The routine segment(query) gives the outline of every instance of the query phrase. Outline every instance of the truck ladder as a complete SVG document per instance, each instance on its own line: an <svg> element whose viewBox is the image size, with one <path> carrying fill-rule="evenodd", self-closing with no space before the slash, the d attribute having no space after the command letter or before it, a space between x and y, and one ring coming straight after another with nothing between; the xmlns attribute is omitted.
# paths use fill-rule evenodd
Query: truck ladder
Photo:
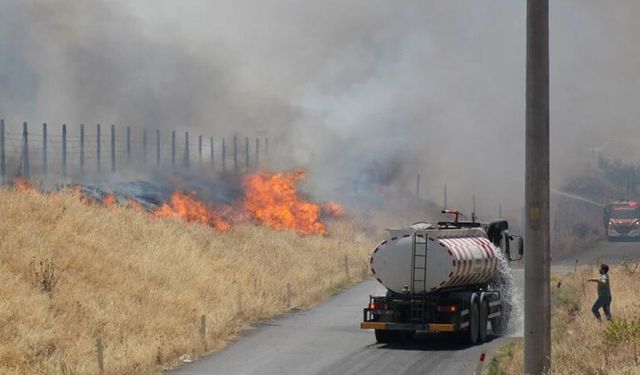
<svg viewBox="0 0 640 375"><path fill-rule="evenodd" d="M424 313L425 307L424 302L424 298L416 297L416 290L418 286L422 286L422 294L426 294L426 283L427 247L428 239L426 233L422 236L414 232L412 236L412 253L411 276L411 281L410 292L413 297L411 304L411 320L414 322L418 322L423 323L424 319Z"/></svg>

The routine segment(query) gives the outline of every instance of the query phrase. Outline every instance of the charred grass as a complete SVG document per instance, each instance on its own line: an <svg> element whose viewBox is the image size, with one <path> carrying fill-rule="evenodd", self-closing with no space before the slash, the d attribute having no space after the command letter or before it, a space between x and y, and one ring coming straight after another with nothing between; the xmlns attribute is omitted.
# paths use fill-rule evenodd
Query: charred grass
<svg viewBox="0 0 640 375"><path fill-rule="evenodd" d="M630 264L613 267L609 270L613 297L612 308L613 321L600 323L592 316L591 307L596 298L596 288L594 283L587 283L586 279L597 275L597 267L580 267L577 272L563 275L557 274L552 275L552 374L563 375L640 374L640 303L638 299L640 295L640 270L635 265ZM521 339L508 344L499 351L492 362L488 373L494 375L519 374L523 373L524 345Z"/></svg>
<svg viewBox="0 0 640 375"><path fill-rule="evenodd" d="M185 224L176 220L154 218L126 207L105 208L84 203L70 192L53 197L33 191L23 192L0 190L0 374L97 374L96 339L101 337L104 344L105 374L136 374L153 373L178 364L178 358L186 354L194 358L208 351L219 349L254 322L288 312L287 283L291 289L291 307L309 307L323 300L330 294L366 276L370 242L367 236L345 221L330 223L328 236L301 236L292 232L280 232L250 225L238 226L219 234L204 226ZM199 329L201 315L206 315L206 342L202 342ZM350 279L346 274L344 264L345 255L349 260Z"/></svg>

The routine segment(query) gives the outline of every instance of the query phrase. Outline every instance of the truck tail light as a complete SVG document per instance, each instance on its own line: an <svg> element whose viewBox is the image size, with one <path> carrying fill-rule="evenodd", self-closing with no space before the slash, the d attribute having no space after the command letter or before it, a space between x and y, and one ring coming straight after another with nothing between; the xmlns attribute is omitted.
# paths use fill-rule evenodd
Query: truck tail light
<svg viewBox="0 0 640 375"><path fill-rule="evenodd" d="M438 312L446 312L453 313L457 311L457 307L454 305L445 305L443 306L438 306L437 309Z"/></svg>
<svg viewBox="0 0 640 375"><path fill-rule="evenodd" d="M378 303L380 302L374 303L373 302L369 304L369 309L372 310L385 310L385 304L383 303Z"/></svg>

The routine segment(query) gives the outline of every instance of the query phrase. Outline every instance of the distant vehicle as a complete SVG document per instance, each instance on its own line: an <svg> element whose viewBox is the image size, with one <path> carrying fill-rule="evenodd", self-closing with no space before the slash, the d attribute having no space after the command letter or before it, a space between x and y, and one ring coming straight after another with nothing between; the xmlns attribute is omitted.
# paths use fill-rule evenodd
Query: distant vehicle
<svg viewBox="0 0 640 375"><path fill-rule="evenodd" d="M612 202L605 207L604 217L604 221L607 237L609 241L632 240L640 239L640 203L636 201L621 200Z"/></svg>
<svg viewBox="0 0 640 375"><path fill-rule="evenodd" d="M389 230L389 237L376 247L371 258L371 271L380 283L387 288L386 296L370 296L369 306L365 308L361 329L373 329L377 341L383 343L401 342L411 337L417 332L448 333L456 334L463 341L472 345L486 340L489 323L494 334L500 334L505 331L512 308L506 298L504 274L500 272L500 257L510 260L520 260L524 251L522 237L509 235L507 221L501 220L488 223L458 222L458 211L445 211L455 214L456 218L454 222L417 223L408 228ZM518 241L516 246L511 245L511 241ZM512 247L517 256L511 256Z"/></svg>

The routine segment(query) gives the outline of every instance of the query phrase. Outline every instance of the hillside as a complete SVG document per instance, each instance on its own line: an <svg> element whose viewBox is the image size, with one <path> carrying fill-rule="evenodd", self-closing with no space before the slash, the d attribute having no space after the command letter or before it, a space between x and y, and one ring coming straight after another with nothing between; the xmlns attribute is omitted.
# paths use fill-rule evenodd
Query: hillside
<svg viewBox="0 0 640 375"><path fill-rule="evenodd" d="M287 284L290 283L292 307L306 307L316 304L341 287L366 276L371 241L344 221L329 223L327 236L304 236L288 231L278 231L247 224L234 226L222 234L200 224L186 224L176 219L160 219L123 206L104 207L84 202L72 192L50 195L33 191L0 190L0 374L47 373L97 373L96 340L99 336L104 342L105 374L130 374L153 373L178 363L178 358L185 354L196 357L204 352L219 348L253 322L287 312ZM201 342L199 331L201 315L206 315L206 344ZM349 260L349 281L344 266L345 255Z"/></svg>

